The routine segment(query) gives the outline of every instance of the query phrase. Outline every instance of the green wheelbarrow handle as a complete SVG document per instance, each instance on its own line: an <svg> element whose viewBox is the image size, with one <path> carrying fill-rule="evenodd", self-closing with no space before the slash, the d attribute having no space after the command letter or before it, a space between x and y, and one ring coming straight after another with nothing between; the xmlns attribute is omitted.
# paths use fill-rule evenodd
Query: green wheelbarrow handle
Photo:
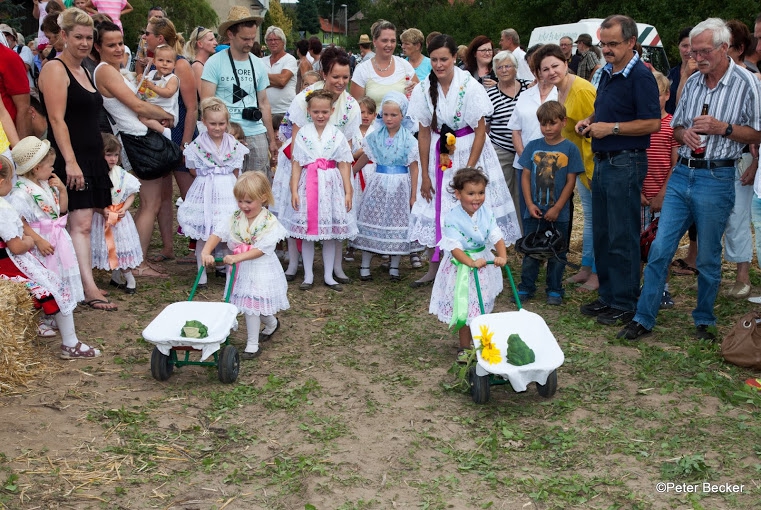
<svg viewBox="0 0 761 510"><path fill-rule="evenodd" d="M522 305L518 293L511 270L508 264L505 264L504 269L510 283L513 294L518 310L522 310ZM472 268L474 275L475 285L477 292L481 314L485 314L481 292L478 272L477 268ZM493 264L493 261L487 261L487 264Z"/></svg>
<svg viewBox="0 0 761 510"><path fill-rule="evenodd" d="M199 268L193 285L189 296L188 301L192 301L196 293L199 282L204 270L205 270L205 265ZM230 283L228 286L224 301L224 302L229 303L230 298L234 280L236 274L237 264L232 264L232 271L230 275ZM215 258L215 262L223 262L223 258Z"/></svg>

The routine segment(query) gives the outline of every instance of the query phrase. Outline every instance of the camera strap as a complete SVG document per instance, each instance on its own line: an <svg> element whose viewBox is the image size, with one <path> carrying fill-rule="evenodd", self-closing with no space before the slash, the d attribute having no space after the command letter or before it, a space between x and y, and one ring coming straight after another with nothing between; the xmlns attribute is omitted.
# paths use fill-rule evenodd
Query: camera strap
<svg viewBox="0 0 761 510"><path fill-rule="evenodd" d="M229 48L227 52L230 62L235 82L233 89L233 104L244 100L246 96L251 95L241 88L239 79L237 75L237 70ZM254 95L256 98L257 88L257 82L252 60L249 53L248 59L252 73L254 85ZM255 107L258 107L258 97L257 99ZM246 107L244 103L243 107Z"/></svg>

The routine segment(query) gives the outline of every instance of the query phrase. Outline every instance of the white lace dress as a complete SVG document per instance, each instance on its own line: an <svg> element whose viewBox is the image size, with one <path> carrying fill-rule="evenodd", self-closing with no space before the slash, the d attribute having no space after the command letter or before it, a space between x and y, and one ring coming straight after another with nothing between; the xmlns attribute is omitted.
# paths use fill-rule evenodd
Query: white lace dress
<svg viewBox="0 0 761 510"><path fill-rule="evenodd" d="M273 179L272 188L275 205L269 208L278 218L282 218L285 211L291 202L290 181L292 169L291 160L287 155L293 151L291 135L293 124L300 129L312 123L307 112L306 93L324 88L324 82L318 82L297 94L285 115L279 131L280 135L285 142L279 151L277 169ZM356 100L349 93L343 92L334 105L334 110L330 118L330 124L334 125L343 133L347 140L353 140L358 134L361 120L360 109Z"/></svg>
<svg viewBox="0 0 761 510"><path fill-rule="evenodd" d="M43 266L41 262L30 252L15 255L7 248L3 248L12 262L26 278L15 276L9 277L0 273L0 278L3 278L24 283L35 298L40 299L50 295L55 299L61 313L70 315L77 306L77 300L73 295L70 288L64 281L51 271ZM4 242L23 236L23 227L20 216L4 197L0 197L0 239Z"/></svg>
<svg viewBox="0 0 761 510"><path fill-rule="evenodd" d="M366 187L357 212L358 235L351 243L355 248L375 253L394 255L410 253L409 235L411 182L409 166L418 160L417 141L411 132L402 127L393 138L389 137L388 129L384 126L367 137L362 143L362 147L367 157L376 163L376 169L366 181Z"/></svg>
<svg viewBox="0 0 761 510"><path fill-rule="evenodd" d="M440 202L440 219L458 203L449 187L455 172L467 165L475 138L474 132L456 138L456 147L452 160L452 167L443 172L436 168L436 156L439 143L439 131L444 123L455 131L469 127L475 129L481 119L493 113L493 106L484 88L467 72L454 68L455 74L446 96L440 86L437 107L437 126L431 132L428 173L435 190L437 173L441 173L441 192L434 195L432 202L427 202L419 193L412 211L410 230L410 240L428 247L436 247L436 201ZM491 143L486 140L476 165L484 170L490 181L486 190L485 205L492 210L507 245L511 244L521 236L515 208L507 187L497 155ZM424 126L431 126L433 108L429 94L430 80L426 79L413 89L408 112L409 116ZM421 168L421 173L427 170Z"/></svg>
<svg viewBox="0 0 761 510"><path fill-rule="evenodd" d="M443 257L436 276L432 291L429 313L437 315L439 320L448 324L452 320L455 288L458 268L453 262L451 251L456 248L463 250L474 260L482 258L488 261L495 259L492 251L495 245L502 237L494 216L488 208L482 206L471 218L458 203L445 217L441 240L438 245L443 251ZM488 265L478 270L479 280L485 313L490 313L493 308L496 297L503 291L502 269L492 265ZM470 324L471 319L481 315L473 271L469 269L468 314L466 324Z"/></svg>
<svg viewBox="0 0 761 510"><path fill-rule="evenodd" d="M364 192L362 185L363 182L365 187L375 171L375 164L371 158L371 162L365 165L361 171L352 175L353 199L353 210L358 211L361 203ZM375 131L375 122L372 122L363 136L360 130L351 141L352 151L355 152L360 148L362 143L371 133Z"/></svg>
<svg viewBox="0 0 761 510"><path fill-rule="evenodd" d="M248 250L244 245L261 250L263 255L255 259L245 261L237 265L233 288L229 302L236 305L241 313L249 315L275 315L278 311L289 309L289 303L287 297L287 283L283 269L275 253L275 245L287 236L287 232L274 215L264 208L244 236L236 235L234 223L230 228L232 234L227 246L234 252ZM232 221L248 221L239 210L235 212Z"/></svg>
<svg viewBox="0 0 761 510"><path fill-rule="evenodd" d="M222 145L218 147L211 141L208 133L202 133L184 151L186 167L196 169L196 176L183 202L178 209L177 218L185 236L199 240L207 240L212 233L221 238L224 243L228 240L229 219L238 208L233 192L236 179L233 171L242 167L244 156L250 151L230 134L225 134Z"/></svg>
<svg viewBox="0 0 761 510"><path fill-rule="evenodd" d="M140 266L143 260L143 255L137 230L131 213L128 209L122 218L114 225L110 227L112 231L117 260L117 268L110 267L104 227L106 222L104 216L97 212L93 214L91 230L92 264L93 268L105 270L122 269L131 269ZM113 205L123 204L129 196L138 192L140 188L140 183L138 179L116 164L109 173L113 186L111 192Z"/></svg>
<svg viewBox="0 0 761 510"><path fill-rule="evenodd" d="M20 175L7 200L20 216L42 237L54 246L54 254L44 257L35 246L30 252L48 269L59 276L70 291L72 298L76 302L84 300L84 292L78 263L70 235L66 229L67 215L60 216L60 210L57 191L49 186L47 182L36 182Z"/></svg>
<svg viewBox="0 0 761 510"><path fill-rule="evenodd" d="M314 125L310 123L300 130L294 140L293 159L303 167L298 185L300 205L298 212L289 204L281 220L290 237L313 241L336 239L353 239L357 233L356 218L345 209L345 191L341 175L337 167L338 163L345 162L350 164L353 160L348 142L339 129L329 123L319 138ZM310 204L307 197L307 179L316 179L318 192L318 204ZM326 169L308 170L306 166L324 160L336 166Z"/></svg>

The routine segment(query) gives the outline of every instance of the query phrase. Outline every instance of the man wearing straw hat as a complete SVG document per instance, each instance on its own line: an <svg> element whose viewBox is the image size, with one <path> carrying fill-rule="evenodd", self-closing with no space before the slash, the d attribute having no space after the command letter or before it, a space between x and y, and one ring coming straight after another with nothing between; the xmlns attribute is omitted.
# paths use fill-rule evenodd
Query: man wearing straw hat
<svg viewBox="0 0 761 510"><path fill-rule="evenodd" d="M230 9L227 20L220 24L218 28L220 34L226 34L230 43L229 49L212 55L207 61L204 67L200 92L201 99L216 96L224 102L230 113L231 120L240 124L244 128L245 142L250 151L242 171L259 170L267 175L277 155L276 141L272 127L271 109L265 89L270 85L266 68L259 58L250 53L253 44L257 39L257 24L263 20L258 16L252 16L247 8L240 6L235 6Z"/></svg>
<svg viewBox="0 0 761 510"><path fill-rule="evenodd" d="M376 55L371 49L371 42L369 36L366 34L361 34L358 42L360 57L356 61L356 66L370 59Z"/></svg>

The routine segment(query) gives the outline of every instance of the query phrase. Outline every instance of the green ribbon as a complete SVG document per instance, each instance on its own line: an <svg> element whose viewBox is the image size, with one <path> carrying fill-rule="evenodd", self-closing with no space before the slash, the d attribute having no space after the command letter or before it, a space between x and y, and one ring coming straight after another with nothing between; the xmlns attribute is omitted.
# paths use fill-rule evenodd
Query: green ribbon
<svg viewBox="0 0 761 510"><path fill-rule="evenodd" d="M455 331L466 325L468 316L469 302L469 277L471 269L476 269L464 265L452 256L452 262L457 268L457 272L454 291L453 314L449 326L455 328ZM480 248L469 250L463 250L467 256L485 251L485 246Z"/></svg>

